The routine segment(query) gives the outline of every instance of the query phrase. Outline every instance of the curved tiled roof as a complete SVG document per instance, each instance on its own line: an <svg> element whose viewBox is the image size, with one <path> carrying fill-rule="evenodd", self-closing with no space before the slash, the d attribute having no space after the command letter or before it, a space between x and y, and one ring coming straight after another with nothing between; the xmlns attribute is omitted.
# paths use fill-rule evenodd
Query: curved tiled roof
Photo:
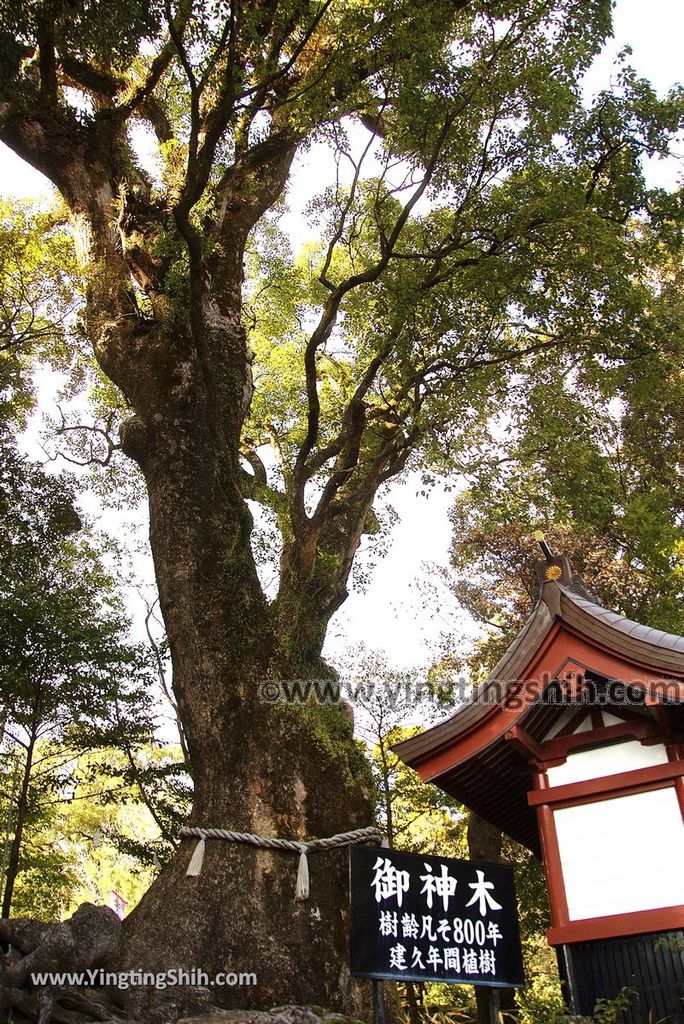
<svg viewBox="0 0 684 1024"><path fill-rule="evenodd" d="M588 635L606 640L616 633L620 635L620 650L659 669L667 668L676 673L684 672L684 637L658 630L633 621L603 607L565 585L556 583L543 587L555 586L560 593L560 619L579 628Z"/></svg>
<svg viewBox="0 0 684 1024"><path fill-rule="evenodd" d="M426 781L432 781L539 856L540 841L535 811L528 803L529 769L525 755L505 739L511 720L506 721L482 691L496 683L493 695L501 705L502 691L523 678L552 629L559 623L596 645L648 670L651 676L684 678L684 638L642 625L602 607L589 596L578 579L573 577L567 559L553 557L536 566L542 590L527 622L482 686L448 720L392 748L405 763L418 768ZM536 701L521 708L519 720L534 742L547 734L562 706ZM667 708L668 716L677 716L679 731L684 723L684 703ZM549 579L550 566L560 569L558 577ZM463 753L452 758L458 749Z"/></svg>
<svg viewBox="0 0 684 1024"><path fill-rule="evenodd" d="M475 728L491 709L491 705L477 699L482 690L496 681L513 681L519 678L556 621L561 621L599 644L659 672L684 676L684 638L639 624L605 608L593 601L578 583L562 583L554 580L543 584L539 597L524 627L487 678L470 699L447 720L412 738L394 746L395 751L406 764L413 765Z"/></svg>

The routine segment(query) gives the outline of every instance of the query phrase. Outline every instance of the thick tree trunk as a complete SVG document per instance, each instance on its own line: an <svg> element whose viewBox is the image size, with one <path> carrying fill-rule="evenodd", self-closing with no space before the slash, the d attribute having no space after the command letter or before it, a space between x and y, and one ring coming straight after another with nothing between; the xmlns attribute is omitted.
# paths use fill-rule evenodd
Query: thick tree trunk
<svg viewBox="0 0 684 1024"><path fill-rule="evenodd" d="M236 449L212 415L212 401L198 367L185 367L184 401L159 403L153 415L139 415L124 431L124 443L143 468L149 492L151 545L173 663L173 684L193 766L196 792L190 824L228 828L268 836L302 839L327 836L373 823L366 764L353 740L347 717L339 707L275 706L264 701L260 685L266 680L299 677L304 674L261 592L249 546L250 514L240 492ZM255 972L255 987L212 988L211 1000L225 1005L267 1007L286 1002L314 1003L340 1009L356 1009L347 967L347 851L321 852L310 855L311 897L308 902L294 902L298 856L215 840L208 841L201 877L184 876L195 842L187 839L125 923L130 943L128 967L158 971L178 966L200 969L211 978L218 972ZM175 990L173 1001L183 1000L183 991Z"/></svg>
<svg viewBox="0 0 684 1024"><path fill-rule="evenodd" d="M347 850L314 853L309 856L311 896L306 903L294 900L298 860L292 853L271 852L222 841L208 841L201 875L197 879L184 876L195 842L187 839L172 863L161 874L125 924L130 941L128 967L161 970L173 966L200 968L211 977L219 971L254 972L258 979L255 987L213 989L212 1000L222 1005L265 1008L284 1003L312 1003L342 1010L359 1010L347 970ZM343 742L332 742L322 729L306 728L296 715L271 716L263 722L268 740L261 751L236 721L235 740L245 756L242 765L226 764L219 750L206 758L202 770L213 780L218 802L193 812L191 823L244 829L261 835L300 838L325 836L370 823L369 805L360 795L346 768Z"/></svg>

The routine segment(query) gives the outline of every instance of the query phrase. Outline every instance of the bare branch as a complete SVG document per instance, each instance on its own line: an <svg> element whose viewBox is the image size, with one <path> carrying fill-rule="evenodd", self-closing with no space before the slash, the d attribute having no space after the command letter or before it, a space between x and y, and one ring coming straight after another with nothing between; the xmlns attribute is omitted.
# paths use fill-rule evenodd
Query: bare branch
<svg viewBox="0 0 684 1024"><path fill-rule="evenodd" d="M342 237L347 217L353 205L355 199L361 172L364 162L374 142L374 137L371 135L357 163L352 160L351 155L347 154L354 167L354 173L349 193L338 218L336 227L330 239L322 267L318 276L321 283L332 292L334 290L334 286L327 276L333 256L335 248Z"/></svg>
<svg viewBox="0 0 684 1024"><path fill-rule="evenodd" d="M155 607L158 603L158 597L151 605L146 602L145 629L155 662L158 678L163 692L174 713L177 728L181 747L186 763L190 763L189 754L177 703L167 683L163 660L159 646L151 628L151 620L155 618L154 613Z"/></svg>
<svg viewBox="0 0 684 1024"><path fill-rule="evenodd" d="M74 465L85 466L96 464L102 466L108 466L114 454L123 447L111 437L111 432L115 419L115 412L110 412L107 418L105 427L100 427L96 424L68 424L61 407L57 406L61 419L61 425L55 429L56 436L64 436L70 433L79 434L86 434L90 436L89 448L91 454L85 459L77 459L66 454L62 451L58 451L51 455L41 444L49 462L55 461L60 458ZM107 453L103 456L96 453L95 444L95 437L104 441Z"/></svg>

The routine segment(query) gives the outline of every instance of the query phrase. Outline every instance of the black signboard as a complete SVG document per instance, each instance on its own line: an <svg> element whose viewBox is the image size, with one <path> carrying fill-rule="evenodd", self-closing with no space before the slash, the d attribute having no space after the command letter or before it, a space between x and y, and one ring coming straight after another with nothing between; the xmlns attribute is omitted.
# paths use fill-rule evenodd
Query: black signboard
<svg viewBox="0 0 684 1024"><path fill-rule="evenodd" d="M521 986L524 982L513 872L510 866L403 853L383 848L351 847L350 854L351 932L351 972L355 975L396 980L431 981L489 986Z"/></svg>

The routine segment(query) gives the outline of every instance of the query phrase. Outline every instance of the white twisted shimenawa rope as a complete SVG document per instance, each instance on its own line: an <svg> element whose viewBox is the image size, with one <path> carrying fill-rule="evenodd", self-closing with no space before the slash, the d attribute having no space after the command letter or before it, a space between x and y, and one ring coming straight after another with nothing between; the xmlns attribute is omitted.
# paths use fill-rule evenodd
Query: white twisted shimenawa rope
<svg viewBox="0 0 684 1024"><path fill-rule="evenodd" d="M307 855L310 852L358 844L365 841L379 844L383 843L383 834L375 827L367 827L339 834L326 838L303 841L275 838L217 828L183 827L180 831L181 837L196 837L198 841L187 869L186 876L195 877L200 875L204 857L205 839L220 839L232 842L243 843L266 849L274 849L300 853L295 899L306 900L309 896L309 877Z"/></svg>

